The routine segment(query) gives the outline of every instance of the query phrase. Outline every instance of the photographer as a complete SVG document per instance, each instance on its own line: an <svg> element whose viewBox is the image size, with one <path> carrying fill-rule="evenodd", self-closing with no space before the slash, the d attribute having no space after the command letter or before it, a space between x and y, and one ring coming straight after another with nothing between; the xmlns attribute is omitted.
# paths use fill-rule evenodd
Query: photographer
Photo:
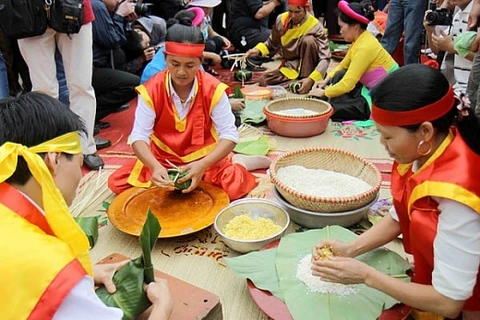
<svg viewBox="0 0 480 320"><path fill-rule="evenodd" d="M165 40L166 32L166 24L165 20L159 17L148 15L135 20L127 28L131 30L127 34L127 43L123 48L128 62L125 65L124 70L135 74L140 75L147 63L152 60L157 50L158 50Z"/></svg>
<svg viewBox="0 0 480 320"><path fill-rule="evenodd" d="M437 11L427 10L424 19L424 26L427 32L427 37L431 50L436 54L442 51L446 53L454 54L453 74L455 82L453 87L457 95L465 94L469 75L471 70L474 54L472 51L462 58L454 48L454 42L456 37L467 30L467 20L473 4L472 0L445 0ZM455 6L455 13L452 20L449 7ZM449 70L452 67L446 64L447 70L445 70L448 75ZM450 28L452 32L448 32Z"/></svg>
<svg viewBox="0 0 480 320"><path fill-rule="evenodd" d="M94 88L97 99L97 112L96 121L99 121L110 113L120 111L126 108L126 104L136 96L134 89L140 82L139 76L121 70L125 62L124 52L121 49L127 42L125 29L124 25L128 17L134 15L136 3L128 0L119 1L115 0L92 0L92 5L95 16L95 20L92 24L93 36L93 71L92 84Z"/></svg>

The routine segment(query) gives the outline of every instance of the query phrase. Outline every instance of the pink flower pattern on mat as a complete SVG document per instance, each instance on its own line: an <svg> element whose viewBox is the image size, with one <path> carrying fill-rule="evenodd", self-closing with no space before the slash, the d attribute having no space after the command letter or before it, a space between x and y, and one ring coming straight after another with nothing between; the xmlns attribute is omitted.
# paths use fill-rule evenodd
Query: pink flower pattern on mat
<svg viewBox="0 0 480 320"><path fill-rule="evenodd" d="M333 122L331 132L334 136L349 140L361 141L361 139L366 140L373 140L372 136L373 137L378 136L379 134L375 127L362 128L351 124L345 125L337 122Z"/></svg>

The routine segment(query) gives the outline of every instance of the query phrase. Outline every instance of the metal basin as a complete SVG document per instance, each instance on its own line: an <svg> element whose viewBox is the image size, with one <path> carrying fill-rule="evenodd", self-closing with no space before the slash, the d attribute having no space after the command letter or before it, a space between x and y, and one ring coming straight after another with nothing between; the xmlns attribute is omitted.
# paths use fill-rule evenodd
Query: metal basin
<svg viewBox="0 0 480 320"><path fill-rule="evenodd" d="M286 210L290 216L291 220L300 225L309 228L322 228L329 225L337 225L347 227L352 225L360 221L364 215L366 215L371 206L377 202L379 196L378 193L373 201L364 206L354 210L334 213L323 213L310 211L295 207L283 198L276 188L275 186L272 191L279 202Z"/></svg>
<svg viewBox="0 0 480 320"><path fill-rule="evenodd" d="M278 204L270 200L251 198L241 199L233 202L227 207L220 211L216 217L214 223L214 228L219 234L225 244L233 250L243 253L259 250L267 244L282 237L286 230L290 222L289 214ZM280 231L267 238L255 240L242 240L231 238L225 235L223 231L230 220L239 215L247 214L245 213L250 213L253 219L260 217L269 219L283 228Z"/></svg>

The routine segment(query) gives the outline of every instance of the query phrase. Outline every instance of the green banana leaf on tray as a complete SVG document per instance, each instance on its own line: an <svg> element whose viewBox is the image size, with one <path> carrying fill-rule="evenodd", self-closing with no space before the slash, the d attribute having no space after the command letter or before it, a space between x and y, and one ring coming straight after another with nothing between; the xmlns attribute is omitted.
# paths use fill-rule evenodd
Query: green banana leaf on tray
<svg viewBox="0 0 480 320"><path fill-rule="evenodd" d="M97 295L107 306L120 308L124 313L123 319L133 319L152 305L144 290L144 285L154 281L154 269L151 260L151 252L161 230L160 224L157 219L150 210L148 210L147 217L139 238L142 249L142 256L131 261L114 274L113 281L117 289L114 294L110 294L103 286L96 290Z"/></svg>
<svg viewBox="0 0 480 320"><path fill-rule="evenodd" d="M326 320L348 319L363 320L377 319L383 310L393 307L398 301L379 291L362 284L356 285L354 294L344 295L327 294L310 291L307 286L296 277L298 263L306 256L311 253L311 249L323 239L336 239L348 242L354 241L356 235L352 232L339 226L331 226L326 228L291 234L282 238L278 248L255 252L234 258L226 259L228 266L241 277L250 279L257 288L269 291L285 303L293 318L297 320L307 319ZM384 248L379 248L356 258L364 262L382 272L399 278L405 281L410 281L405 272L411 267L401 256Z"/></svg>
<svg viewBox="0 0 480 320"><path fill-rule="evenodd" d="M74 217L74 219L88 238L90 246L90 249L93 248L96 243L98 239L98 217Z"/></svg>

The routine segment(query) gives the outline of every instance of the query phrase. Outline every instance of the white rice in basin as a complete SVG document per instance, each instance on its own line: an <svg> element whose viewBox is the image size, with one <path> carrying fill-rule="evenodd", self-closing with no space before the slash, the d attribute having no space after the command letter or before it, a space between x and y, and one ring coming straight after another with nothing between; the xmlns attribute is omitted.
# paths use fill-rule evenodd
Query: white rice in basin
<svg viewBox="0 0 480 320"><path fill-rule="evenodd" d="M313 276L311 268L311 261L312 255L308 254L298 264L296 277L306 285L311 292L317 292L327 294L333 294L337 295L344 296L356 293L357 289L357 285L346 285L337 283L333 283L322 281L320 277Z"/></svg>
<svg viewBox="0 0 480 320"><path fill-rule="evenodd" d="M354 196L367 191L373 187L363 180L349 175L321 169L308 169L302 166L297 165L293 165L280 168L277 173L278 179L287 186L301 193L319 197L341 197Z"/></svg>
<svg viewBox="0 0 480 320"><path fill-rule="evenodd" d="M294 109L290 109L275 111L272 112L279 115L292 116L303 116L320 115L320 113L308 109L298 108L292 108Z"/></svg>

